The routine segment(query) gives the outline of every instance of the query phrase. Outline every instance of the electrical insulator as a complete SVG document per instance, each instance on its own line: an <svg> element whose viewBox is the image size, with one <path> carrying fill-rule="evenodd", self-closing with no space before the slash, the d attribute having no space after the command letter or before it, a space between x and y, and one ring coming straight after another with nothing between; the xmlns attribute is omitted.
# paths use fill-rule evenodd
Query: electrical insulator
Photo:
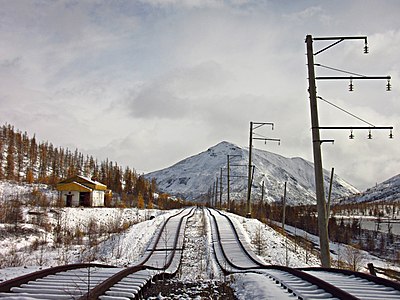
<svg viewBox="0 0 400 300"><path fill-rule="evenodd" d="M386 91L391 91L391 88L390 79L388 79L386 87Z"/></svg>
<svg viewBox="0 0 400 300"><path fill-rule="evenodd" d="M349 91L353 91L354 90L353 87L352 79L350 79L349 87Z"/></svg>
<svg viewBox="0 0 400 300"><path fill-rule="evenodd" d="M349 136L349 139L354 139L353 130L351 130L351 132Z"/></svg>
<svg viewBox="0 0 400 300"><path fill-rule="evenodd" d="M368 54L369 53L369 49L367 43L365 43L364 48L364 54Z"/></svg>

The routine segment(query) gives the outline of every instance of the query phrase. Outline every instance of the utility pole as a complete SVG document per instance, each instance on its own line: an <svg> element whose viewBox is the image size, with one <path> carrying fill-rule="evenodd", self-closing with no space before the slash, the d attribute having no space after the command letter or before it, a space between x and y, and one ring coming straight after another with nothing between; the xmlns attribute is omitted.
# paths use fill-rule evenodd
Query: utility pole
<svg viewBox="0 0 400 300"><path fill-rule="evenodd" d="M261 201L262 205L264 201L264 194L265 190L264 192L265 186L264 179L262 182L262 188Z"/></svg>
<svg viewBox="0 0 400 300"><path fill-rule="evenodd" d="M248 189L247 194L246 213L246 217L250 218L251 216L251 190L252 180L253 178L252 173L254 173L254 169L252 170L253 166L252 165L252 143L253 139L256 140L263 140L266 144L266 141L276 141L280 143L280 139L253 137L253 130L254 130L265 125L271 125L273 131L274 127L274 123L269 123L261 122L263 123L255 122L250 122L249 146L248 172Z"/></svg>
<svg viewBox="0 0 400 300"><path fill-rule="evenodd" d="M320 243L321 261L322 267L330 267L330 262L329 241L326 216L326 207L324 191L321 148L318 113L317 102L317 98L315 78L314 61L313 40L311 35L307 35L306 39L307 49L307 55L308 73L310 105L311 114L312 134L313 145L314 167L316 190L318 221L319 235Z"/></svg>
<svg viewBox="0 0 400 300"><path fill-rule="evenodd" d="M285 182L284 186L283 203L282 220L282 229L284 232L285 223L285 219L286 203L286 194L287 182Z"/></svg>
<svg viewBox="0 0 400 300"><path fill-rule="evenodd" d="M219 179L217 175L216 178L216 182L215 187L216 185L215 194L215 208L217 208L218 204L218 183Z"/></svg>
<svg viewBox="0 0 400 300"><path fill-rule="evenodd" d="M249 219L251 216L251 208L250 204L251 190L251 171L252 165L251 167L252 161L251 163L252 155L252 150L253 130L253 122L250 122L249 144L249 150L248 169L248 185L247 198L246 211L246 215Z"/></svg>
<svg viewBox="0 0 400 300"><path fill-rule="evenodd" d="M334 169L333 166L331 170L330 183L328 193L328 198L326 212L327 214L326 219L328 220L327 223L327 227L329 228L330 209L331 198L332 188L334 176Z"/></svg>
<svg viewBox="0 0 400 300"><path fill-rule="evenodd" d="M222 179L222 168L220 168L220 193L219 198L220 202L219 207L220 205L220 209L222 209L222 197L223 189L222 182L223 184Z"/></svg>
<svg viewBox="0 0 400 300"><path fill-rule="evenodd" d="M227 210L229 213L230 209L230 158L229 160L230 155L227 155Z"/></svg>
<svg viewBox="0 0 400 300"><path fill-rule="evenodd" d="M386 90L390 91L391 87L390 82L391 76L366 76L357 74L334 68L329 67L314 63L314 57L326 50L346 40L364 40L364 54L368 53L367 37L363 36L349 37L324 37L314 38L310 35L306 35L306 40L307 56L308 74L310 105L312 132L312 136L314 164L318 219L319 235L321 259L321 263L322 267L330 267L330 258L327 213L327 206L325 198L323 176L321 145L324 142L333 142L333 140L320 140L320 129L350 129L350 139L354 139L353 129L365 129L369 130L368 138L371 138L371 130L382 129L389 129L390 133L389 138L393 138L392 131L393 127L389 126L383 127L375 126L329 102L321 97L317 97L316 86L316 80L350 80L349 91L353 91L353 80L379 79L383 79L387 80ZM347 126L319 127L317 99L322 100L330 104L369 125L368 127L363 126L351 127ZM316 77L315 74L314 66L324 67L334 71L338 71L344 73L352 75L350 76L335 76L337 77L326 76ZM313 49L313 41L336 41L315 53Z"/></svg>
<svg viewBox="0 0 400 300"><path fill-rule="evenodd" d="M231 165L230 164L230 160L235 157L241 157L241 155L229 155L228 153L227 158L227 210L229 211L231 210L230 195L230 169ZM237 164L236 166L238 166Z"/></svg>
<svg viewBox="0 0 400 300"><path fill-rule="evenodd" d="M211 201L210 206L213 207L214 207L213 204L215 192L215 182L213 182L213 186L212 190Z"/></svg>

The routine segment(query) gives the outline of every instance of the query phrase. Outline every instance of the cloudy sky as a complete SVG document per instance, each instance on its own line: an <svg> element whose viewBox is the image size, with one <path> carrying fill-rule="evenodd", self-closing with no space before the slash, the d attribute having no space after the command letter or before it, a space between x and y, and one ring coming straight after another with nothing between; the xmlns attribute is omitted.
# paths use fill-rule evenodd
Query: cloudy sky
<svg viewBox="0 0 400 300"><path fill-rule="evenodd" d="M70 0L66 1L40 0L0 0L0 119L18 129L59 146L79 149L100 159L108 158L123 166L129 165L141 173L165 168L188 156L196 154L224 140L247 147L250 121L275 123L275 130L260 128L256 132L267 137L281 138L282 144L255 142L255 147L291 157L300 156L312 161L312 156L305 41L307 33L315 37L368 35L370 54L363 55L363 41L346 41L316 56L317 63L365 75L392 75L392 92L386 92L386 80L354 81L354 92L348 92L348 81L317 81L318 95L375 125L395 126L393 141L388 139L389 131L373 131L373 140L367 140L368 131L355 131L355 140L348 140L349 131L323 131L322 138L335 139L334 145L323 143L323 163L326 170L335 167L336 173L360 189L364 189L400 173L399 93L400 89L400 0L378 0L329 1L311 0L256 0L134 0L128 1ZM324 102L319 102L320 125L366 125ZM316 68L317 75L344 75L327 69ZM328 44L314 41L315 50Z"/></svg>

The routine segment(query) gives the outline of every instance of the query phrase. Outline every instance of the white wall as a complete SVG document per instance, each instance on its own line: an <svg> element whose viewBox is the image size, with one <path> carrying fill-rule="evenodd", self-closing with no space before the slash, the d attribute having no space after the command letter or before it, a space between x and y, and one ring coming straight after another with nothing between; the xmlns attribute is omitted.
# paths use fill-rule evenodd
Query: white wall
<svg viewBox="0 0 400 300"><path fill-rule="evenodd" d="M104 206L104 191L94 190L91 195L92 199L92 206Z"/></svg>
<svg viewBox="0 0 400 300"><path fill-rule="evenodd" d="M104 206L104 195L105 195L104 191L100 191L96 190L91 193L91 203L93 207L98 206ZM66 205L66 199L67 199L66 195L72 194L72 201L71 206L74 207L78 207L79 205L79 200L80 192L76 191L62 191L61 195L65 205Z"/></svg>

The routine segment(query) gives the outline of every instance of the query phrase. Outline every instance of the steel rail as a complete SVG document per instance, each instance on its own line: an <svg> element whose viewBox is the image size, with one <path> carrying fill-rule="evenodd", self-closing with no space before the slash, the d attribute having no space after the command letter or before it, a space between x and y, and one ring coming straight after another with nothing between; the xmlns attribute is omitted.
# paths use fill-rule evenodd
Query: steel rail
<svg viewBox="0 0 400 300"><path fill-rule="evenodd" d="M115 266L102 264L90 263L78 263L76 264L71 264L59 266L48 268L31 273L20 276L0 283L0 292L9 292L12 287L20 286L22 284L29 283L27 282L32 281L51 275L55 275L56 273L63 272L76 269L84 269L93 267L104 268L116 268Z"/></svg>
<svg viewBox="0 0 400 300"><path fill-rule="evenodd" d="M142 259L139 264L127 268L110 275L107 279L101 279L101 282L92 287L85 293L83 289L80 289L81 293L77 292L73 299L97 299L107 291L111 287L127 276L145 270L154 270L155 272L149 279L142 280L147 284L140 285L140 289L144 289L151 279L157 278L159 276L163 276L167 277L175 274L179 267L181 256L179 257L179 261L176 269L170 274L166 273L167 270L171 265L175 257L176 251L182 251L182 246L178 247L180 241L180 237L184 234L184 227L182 230L182 225L184 220L193 216L195 208L187 210L183 209L175 214L168 217L163 223L159 229L151 248ZM47 277L52 275L57 276L60 272L64 272L72 270L85 269L85 271L89 268L93 267L102 268L118 268L114 266L91 263L73 264L54 267L23 275L13 279L0 283L0 298L5 296L14 299L20 297L27 297L29 292L26 286L29 282L36 282L36 280ZM169 221L185 212L187 213L180 217L175 233L172 247L168 247L168 252L169 258L165 265L161 267L156 267L146 264L155 252L161 250L156 248L158 247L160 240ZM32 294L32 298L42 297L48 299L63 298L65 296L53 292L61 288L52 285L51 283L40 283L43 294L35 293L40 289L37 287L31 287L31 289L36 291ZM21 292L12 292L13 287L16 290L21 290ZM53 294L54 298L47 293ZM23 289L19 287L26 285ZM57 279L50 280L57 282ZM156 272L164 270L165 272ZM95 284L93 281L91 284Z"/></svg>
<svg viewBox="0 0 400 300"><path fill-rule="evenodd" d="M221 215L225 217L231 225L232 231L233 232L237 242L244 253L249 259L258 265L258 266L247 268L239 266L231 261L229 259L222 245L220 230L215 217L211 212L209 209L209 215L212 216L216 229L218 238L218 242L222 253L226 263L237 269L241 273L245 272L248 273L257 273L257 271L266 270L277 270L285 272L295 276L301 279L317 286L323 290L335 297L340 299L353 300L359 299L358 298L343 290L338 288L331 284L327 282L300 270L284 266L270 265L265 265L256 261L249 253L245 248L240 240L239 236L235 227L232 221L229 217L222 213L218 211L217 212ZM234 270L229 270L224 267L224 264L219 261L216 255L215 256L218 264L225 274L238 273ZM290 288L294 294L298 293L292 288ZM280 279L275 278L276 281ZM215 247L214 250L215 253Z"/></svg>
<svg viewBox="0 0 400 300"><path fill-rule="evenodd" d="M390 287L396 290L400 291L400 282L396 282L388 279L368 274L355 271L347 270L343 269L331 268L311 267L310 267L298 269L306 272L309 271L325 272L332 273L341 274L349 276L355 276L359 278L368 280L370 282L376 283L376 284L385 286Z"/></svg>
<svg viewBox="0 0 400 300"><path fill-rule="evenodd" d="M174 258L175 253L180 234L182 223L184 218L188 217L193 214L194 208L191 208L191 210L181 217L175 235L174 245L171 256L166 264L162 267L157 268L155 267L145 265L150 258L156 250L158 244L161 238L165 228L167 224L171 219L180 215L185 210L182 210L178 213L167 218L160 229L153 247L150 252L145 259L140 264L130 267L119 272L109 278L98 285L87 293L81 296L78 300L93 300L97 299L102 295L106 293L110 288L119 282L124 278L132 274L141 270L149 269L154 270L166 270L171 264ZM165 275L165 271L156 275L160 276Z"/></svg>

